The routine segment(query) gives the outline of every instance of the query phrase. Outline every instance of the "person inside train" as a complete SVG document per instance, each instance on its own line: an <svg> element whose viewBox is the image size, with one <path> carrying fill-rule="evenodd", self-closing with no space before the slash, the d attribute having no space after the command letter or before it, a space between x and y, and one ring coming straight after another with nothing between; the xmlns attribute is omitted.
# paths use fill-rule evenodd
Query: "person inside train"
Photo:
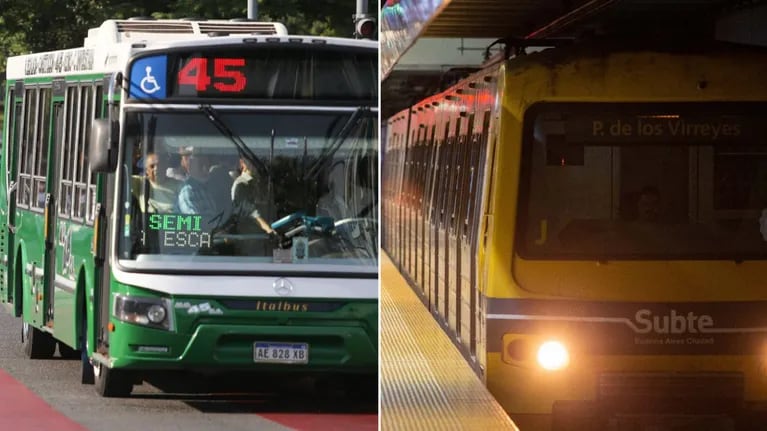
<svg viewBox="0 0 767 431"><path fill-rule="evenodd" d="M655 222L659 221L660 213L660 208L661 198L660 193L657 187L648 185L641 189L637 202L637 220L644 222Z"/></svg>
<svg viewBox="0 0 767 431"><path fill-rule="evenodd" d="M661 210L661 196L658 188L648 184L639 191L624 195L621 204L621 218L626 221L655 222L659 221Z"/></svg>

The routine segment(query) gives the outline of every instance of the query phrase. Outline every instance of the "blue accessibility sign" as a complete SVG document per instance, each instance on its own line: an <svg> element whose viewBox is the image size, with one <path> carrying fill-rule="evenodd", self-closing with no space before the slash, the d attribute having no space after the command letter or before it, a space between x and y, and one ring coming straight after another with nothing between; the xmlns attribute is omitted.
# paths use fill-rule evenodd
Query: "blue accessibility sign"
<svg viewBox="0 0 767 431"><path fill-rule="evenodd" d="M167 57L163 55L142 58L133 63L130 73L130 97L135 98L164 99L167 93L166 89L167 73Z"/></svg>

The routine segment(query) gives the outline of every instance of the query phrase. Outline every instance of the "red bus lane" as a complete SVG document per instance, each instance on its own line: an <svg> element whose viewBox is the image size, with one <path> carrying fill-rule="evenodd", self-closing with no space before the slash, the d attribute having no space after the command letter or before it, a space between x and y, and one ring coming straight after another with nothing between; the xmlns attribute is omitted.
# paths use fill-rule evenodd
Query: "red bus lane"
<svg viewBox="0 0 767 431"><path fill-rule="evenodd" d="M5 372L0 369L0 430L29 431L45 430L68 431L88 431L84 427L54 409L34 393Z"/></svg>

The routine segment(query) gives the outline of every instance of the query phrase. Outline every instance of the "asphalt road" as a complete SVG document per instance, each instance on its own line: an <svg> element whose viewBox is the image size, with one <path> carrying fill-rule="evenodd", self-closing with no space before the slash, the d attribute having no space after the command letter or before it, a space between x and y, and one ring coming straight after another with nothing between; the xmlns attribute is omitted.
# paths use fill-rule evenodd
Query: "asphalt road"
<svg viewBox="0 0 767 431"><path fill-rule="evenodd" d="M272 380L254 379L247 381L224 382L201 378L187 378L182 381L154 381L135 387L131 398L109 399L98 396L93 386L80 384L80 361L57 358L46 360L30 360L25 357L21 348L21 321L0 308L0 401L0 429L27 431L43 429L45 420L58 420L62 427L67 418L71 419L71 429L87 431L135 431L140 429L198 431L224 430L229 431L336 430L377 431L377 388L367 385L367 392L320 384L314 380L293 378ZM45 408L43 401L53 409Z"/></svg>

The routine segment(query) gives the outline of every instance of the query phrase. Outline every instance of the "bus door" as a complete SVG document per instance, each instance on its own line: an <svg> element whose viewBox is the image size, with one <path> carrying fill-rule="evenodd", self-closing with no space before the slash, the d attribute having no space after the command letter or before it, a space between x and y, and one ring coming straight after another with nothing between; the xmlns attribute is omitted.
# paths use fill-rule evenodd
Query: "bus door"
<svg viewBox="0 0 767 431"><path fill-rule="evenodd" d="M18 177L16 160L17 150L22 134L21 130L23 107L23 93L24 89L23 82L17 81L13 88L9 88L4 114L5 132L1 143L5 174L2 180L5 184L5 193L0 196L0 210L4 213L0 219L0 258L3 262L0 266L0 301L15 303L15 315L21 314L20 301L15 301L16 293L13 288L15 281L13 276L14 258L16 195Z"/></svg>
<svg viewBox="0 0 767 431"><path fill-rule="evenodd" d="M55 100L56 96L60 98L64 95L64 79L54 79L52 88L40 90L40 109L45 110L45 114L41 114L42 122L39 133L43 136L37 139L41 142L38 153L38 172L40 176L35 178L35 196L43 212L43 288L45 293L43 297L43 308L48 326L53 326L53 311L55 300L55 294L54 281L56 276L55 259L56 233L56 192L58 181L48 181L49 178L56 178L58 154L55 147L59 141L63 124L63 102Z"/></svg>
<svg viewBox="0 0 767 431"><path fill-rule="evenodd" d="M54 100L53 119L55 126L53 151L50 157L52 184L47 188L54 204L47 207L54 221L49 226L51 242L49 259L52 289L55 293L55 303L53 309L56 315L57 338L74 347L79 347L78 335L86 322L83 317L88 293L79 291L77 287L84 287L80 262L93 262L90 258L94 197L92 181L87 158L88 142L91 124L97 104L97 99L101 98L100 85L91 81L65 83L63 79L58 85L53 82L59 98Z"/></svg>
<svg viewBox="0 0 767 431"><path fill-rule="evenodd" d="M44 287L47 292L44 296L48 322L54 322L56 266L55 265L57 238L55 227L57 223L56 199L59 181L46 181L43 209L44 213ZM42 154L47 158L45 176L50 179L57 178L59 160L64 125L64 100L63 102L65 83L63 78L53 80L51 113L52 129L50 140L46 138L45 145L49 147L46 154Z"/></svg>

